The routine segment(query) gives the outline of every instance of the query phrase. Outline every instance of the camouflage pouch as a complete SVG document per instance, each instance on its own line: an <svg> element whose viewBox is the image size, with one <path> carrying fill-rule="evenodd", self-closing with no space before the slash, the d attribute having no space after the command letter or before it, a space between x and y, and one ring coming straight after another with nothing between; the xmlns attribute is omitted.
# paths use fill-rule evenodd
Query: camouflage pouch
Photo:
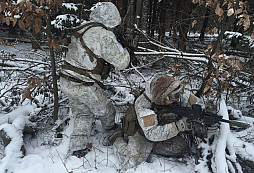
<svg viewBox="0 0 254 173"><path fill-rule="evenodd" d="M137 132L138 128L138 122L137 118L134 104L130 104L127 110L126 111L125 115L121 120L122 124L122 128L124 132L124 134L128 136L132 136Z"/></svg>

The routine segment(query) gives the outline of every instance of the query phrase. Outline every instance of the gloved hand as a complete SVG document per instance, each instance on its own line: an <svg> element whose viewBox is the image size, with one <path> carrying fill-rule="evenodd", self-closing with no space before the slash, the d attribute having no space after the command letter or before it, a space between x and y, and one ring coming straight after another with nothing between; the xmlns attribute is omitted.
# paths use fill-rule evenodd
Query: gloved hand
<svg viewBox="0 0 254 173"><path fill-rule="evenodd" d="M219 124L217 123L212 124L211 126L207 127L207 133L216 133L214 132L218 131L219 127Z"/></svg>
<svg viewBox="0 0 254 173"><path fill-rule="evenodd" d="M192 130L192 126L191 122L187 117L183 117L183 118L176 122L175 123L177 127L179 132L182 132Z"/></svg>

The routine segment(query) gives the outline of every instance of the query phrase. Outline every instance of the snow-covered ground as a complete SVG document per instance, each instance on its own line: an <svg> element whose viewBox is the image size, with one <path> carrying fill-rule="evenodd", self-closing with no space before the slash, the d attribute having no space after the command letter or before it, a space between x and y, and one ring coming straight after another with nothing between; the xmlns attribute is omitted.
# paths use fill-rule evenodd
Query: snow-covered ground
<svg viewBox="0 0 254 173"><path fill-rule="evenodd" d="M162 172L185 173L198 171L202 173L208 172L208 168L205 164L206 159L200 160L200 165L195 165L195 156L188 156L179 159L175 158L168 158L152 155L152 163L143 163L137 167L126 170L123 166L119 164L114 154L111 146L103 146L102 142L107 134L103 129L99 121L97 120L90 139L92 146L91 150L83 159L68 155L69 138L72 131L73 121L71 111L61 118L71 117L69 123L64 129L62 138L55 137L55 132L53 128L39 131L35 136L30 135L24 136L24 146L26 149L26 153L24 157L20 157L22 154L19 148L23 143L20 130L27 120L27 115L32 113L38 111L35 104L31 105L29 101L24 101L21 105L17 106L15 110L7 114L0 114L0 129L5 129L8 133L12 135L12 141L6 148L0 147L0 173L4 173L7 168L8 172L17 173L83 173L87 172L100 173L124 172L129 173L137 172L138 173L157 173ZM253 127L254 118L242 116L240 121L249 123L250 127L244 131L236 132L230 132L228 124L222 123L221 130L216 133L215 141L218 144L211 146L202 144L204 157L210 149L215 153L217 161L212 161L212 167L216 167L219 173L223 170L228 171L225 166L228 161L225 157L225 148L226 144L232 150L228 156L232 160L236 159L233 150L244 158L254 161L254 145L253 147L254 131ZM31 50L30 58L33 59L34 52L32 52L30 44L20 44L15 47L0 45L0 50L15 54L20 58L27 58ZM220 106L221 106L220 113L224 118L228 118L227 109L225 104L222 100ZM120 87L118 89L119 92L123 92L126 90ZM7 89L0 90L0 95L4 93ZM118 112L118 117L122 116L122 112ZM131 99L130 96L125 99ZM244 142L246 139L249 143ZM59 119L58 123L62 122ZM117 96L115 94L112 98ZM124 102L125 100L120 100Z"/></svg>

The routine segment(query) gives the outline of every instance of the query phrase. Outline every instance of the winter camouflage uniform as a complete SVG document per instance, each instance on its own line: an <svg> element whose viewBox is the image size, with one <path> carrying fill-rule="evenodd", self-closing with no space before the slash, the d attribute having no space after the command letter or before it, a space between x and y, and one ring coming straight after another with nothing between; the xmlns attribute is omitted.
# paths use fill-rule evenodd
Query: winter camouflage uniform
<svg viewBox="0 0 254 173"><path fill-rule="evenodd" d="M183 86L180 81L175 80L171 77L164 75L155 75L151 80L147 82L146 89L143 94L139 96L135 102L135 108L137 116L138 122L142 130L144 135L139 132L135 133L135 135L129 137L128 143L121 137L116 139L113 145L114 152L117 157L122 164L128 167L134 167L145 161L153 149L153 153L165 156L180 156L184 154L187 150L188 145L184 139L178 135L179 132L187 130L185 127L181 129L182 124L181 120L165 124L158 116L151 108L151 101L159 105L163 105L166 97L172 93L180 93L180 101L182 106L189 106L193 104L200 104L204 109L204 106L201 100L193 95L189 90L183 90ZM176 118L176 115L171 113L172 118Z"/></svg>
<svg viewBox="0 0 254 173"><path fill-rule="evenodd" d="M128 65L130 61L130 57L128 51L119 44L114 34L105 28L113 28L121 23L121 19L118 11L113 3L107 2L97 3L95 8L91 11L90 18L91 20L87 26L81 28L78 32L78 36L72 36L70 45L69 46L65 61L66 61L61 70L60 86L63 93L69 97L70 102L73 114L75 118L73 132L70 141L70 149L74 150L85 147L88 141L93 123L96 117L99 118L104 128L111 129L115 122L115 110L112 103L107 98L103 90L98 83L102 77L101 71L105 66L105 62L109 63L119 70L125 69ZM102 67L98 67L99 60L103 62ZM92 22L96 22L96 25L89 27ZM103 26L97 24L102 22ZM91 54L95 54L95 56L91 56Z"/></svg>

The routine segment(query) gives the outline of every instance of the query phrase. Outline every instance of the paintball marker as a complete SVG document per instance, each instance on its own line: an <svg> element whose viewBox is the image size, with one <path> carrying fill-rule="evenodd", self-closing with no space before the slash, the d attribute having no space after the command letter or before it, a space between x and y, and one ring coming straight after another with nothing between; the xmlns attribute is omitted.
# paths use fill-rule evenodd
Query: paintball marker
<svg viewBox="0 0 254 173"><path fill-rule="evenodd" d="M216 123L221 122L230 123L231 121L223 119L222 116L215 114L202 110L201 106L197 104L192 105L192 107L176 106L172 107L164 105L157 105L154 103L152 103L152 110L157 111L165 110L175 114L178 115L178 118L186 117L190 119L192 121L199 121L203 122L204 125L209 127L210 126Z"/></svg>

